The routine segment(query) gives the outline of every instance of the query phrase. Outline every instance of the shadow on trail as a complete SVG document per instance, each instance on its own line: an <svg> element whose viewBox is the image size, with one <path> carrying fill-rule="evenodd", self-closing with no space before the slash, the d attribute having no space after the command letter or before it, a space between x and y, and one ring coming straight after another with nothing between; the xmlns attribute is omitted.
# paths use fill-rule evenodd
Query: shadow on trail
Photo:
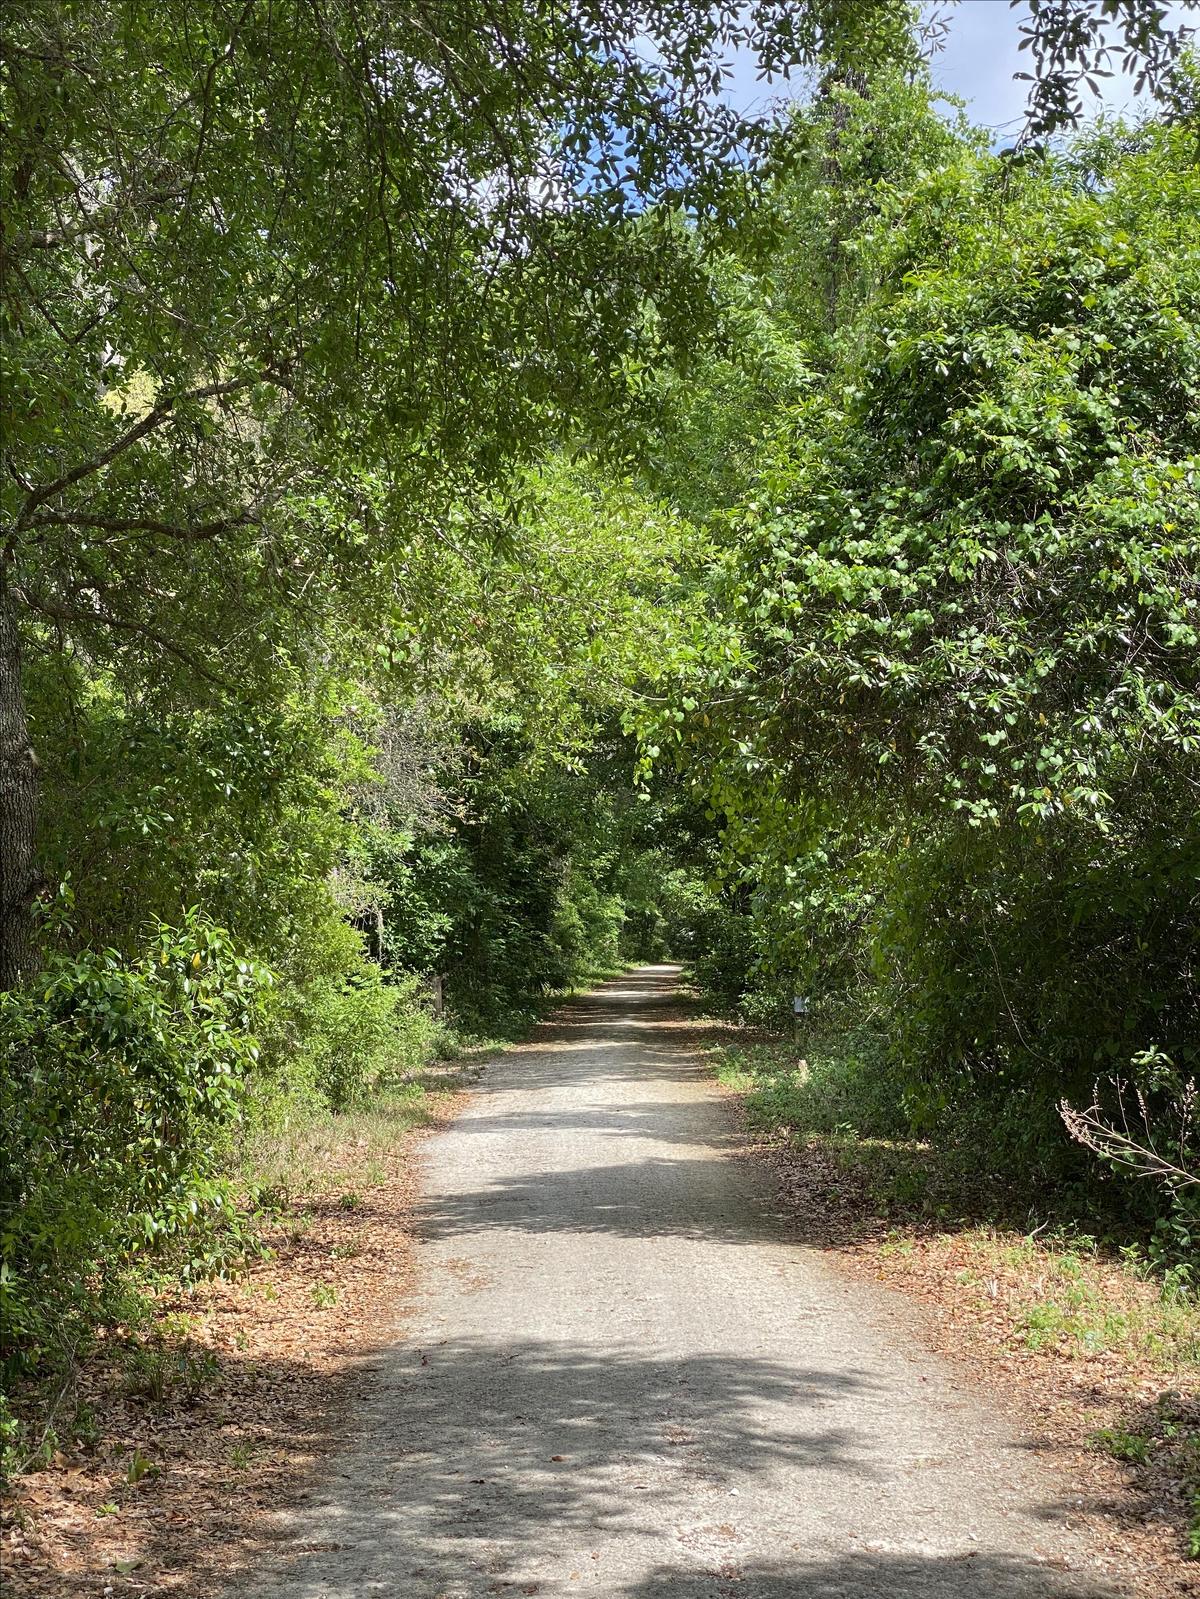
<svg viewBox="0 0 1200 1599"><path fill-rule="evenodd" d="M746 1190L713 1179L722 1167L710 1158L655 1158L561 1171L537 1171L493 1182L486 1188L430 1198L416 1210L419 1234L426 1241L470 1237L489 1227L535 1234L608 1234L626 1237L694 1238L733 1244L750 1242L785 1245L788 1239L778 1212L753 1205Z"/></svg>
<svg viewBox="0 0 1200 1599"><path fill-rule="evenodd" d="M733 1129L713 1126L710 1116L686 1115L687 1107L648 1100L615 1108L590 1107L569 1113L558 1111L522 1113L522 1129L556 1134L560 1132L594 1132L604 1137L625 1139L644 1138L664 1143L663 1112L669 1107L681 1124L670 1140L720 1150L737 1150L743 1141ZM458 1124L458 1131L466 1137L505 1132L508 1124L502 1110L491 1116L475 1116Z"/></svg>
<svg viewBox="0 0 1200 1599"><path fill-rule="evenodd" d="M844 1393L869 1393L877 1387L871 1377L851 1370L835 1374L750 1358L708 1354L647 1358L631 1335L628 1347L531 1340L499 1344L453 1339L411 1353L407 1371L395 1371L380 1402L402 1418L395 1458L410 1463L422 1456L421 1480L442 1483L437 1495L444 1505L457 1494L465 1505L481 1499L472 1489L485 1485L504 1502L501 1524L514 1532L553 1515L556 1525L594 1517L596 1508L587 1503L595 1474L621 1462L635 1472L640 1461L669 1459L681 1470L680 1483L703 1481L736 1486L771 1464L810 1465L872 1475L865 1448L859 1458L857 1433L821 1426L822 1409ZM636 1505L622 1505L607 1513L614 1519L636 1518ZM486 1483L463 1483L470 1466Z"/></svg>
<svg viewBox="0 0 1200 1599"><path fill-rule="evenodd" d="M784 1242L779 1207L770 1202L770 1182L745 1166L735 1182L725 1161L744 1147L744 1133L712 1103L711 1094L685 1091L710 1080L699 1052L706 1041L725 1034L728 1024L707 1020L676 988L678 968L654 967L614 981L569 1005L540 1027L520 1053L519 1068L484 1082L478 1109L456 1123L456 1136L474 1139L503 1138L512 1126L511 1094L522 1095L519 1124L523 1136L544 1134L550 1151L596 1136L612 1147L614 1162L556 1171L553 1161L460 1193L434 1193L417 1208L418 1229L426 1241L462 1237L495 1227L526 1233L608 1233L628 1237L668 1236L739 1242ZM638 1083L646 1093L635 1102L613 1100L613 1083ZM569 1106L553 1103L553 1091L568 1082L577 1097ZM529 1109L544 1091L549 1110ZM639 1143L659 1147L638 1155Z"/></svg>
<svg viewBox="0 0 1200 1599"><path fill-rule="evenodd" d="M713 1503L719 1518L773 1469L844 1473L873 1481L870 1436L823 1424L823 1410L843 1394L875 1391L873 1379L855 1371L833 1374L753 1359L711 1355L654 1359L637 1350L632 1336L627 1349L565 1342L455 1340L398 1353L368 1393L364 1417L372 1456L368 1485L359 1472L320 1478L304 1516L306 1533L248 1552L248 1570L285 1566L278 1587L248 1583L237 1591L300 1599L385 1593L410 1599L534 1591L504 1582L504 1573L547 1539L597 1551L611 1540L657 1536L663 1514L693 1523Z"/></svg>
<svg viewBox="0 0 1200 1599"><path fill-rule="evenodd" d="M1114 1591L1024 1557L855 1551L831 1559L796 1542L788 1559L767 1565L738 1555L740 1510L785 1473L796 1483L798 1528L803 1525L804 1473L814 1473L814 1493L830 1473L883 1492L868 1416L878 1385L865 1373L813 1371L761 1360L711 1355L655 1360L628 1349L532 1340L504 1343L452 1339L401 1355L372 1390L364 1417L372 1470L322 1475L290 1535L246 1552L243 1599L488 1599L494 1595L569 1595L571 1569L586 1573L593 1558L609 1562L613 1545L649 1556L652 1574L633 1581L614 1568L602 1599L1104 1599ZM864 1399L863 1430L827 1425L822 1415L847 1393ZM255 1579L267 1570L280 1572L274 1584Z"/></svg>
<svg viewBox="0 0 1200 1599"><path fill-rule="evenodd" d="M793 1562L765 1567L752 1563L740 1565L733 1551L728 1562L708 1572L685 1572L665 1566L646 1581L621 1589L612 1599L1116 1599L1116 1588L1027 1559L990 1555L942 1557L886 1553L855 1552L827 1560L810 1559L799 1553Z"/></svg>

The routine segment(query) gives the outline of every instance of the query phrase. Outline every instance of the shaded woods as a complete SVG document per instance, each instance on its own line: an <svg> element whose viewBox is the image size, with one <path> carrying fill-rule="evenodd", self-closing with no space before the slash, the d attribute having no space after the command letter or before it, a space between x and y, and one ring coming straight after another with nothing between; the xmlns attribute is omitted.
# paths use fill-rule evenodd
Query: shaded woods
<svg viewBox="0 0 1200 1599"><path fill-rule="evenodd" d="M402 24L387 6L33 1L8 23L4 92L5 515L0 560L0 1109L6 1145L0 1216L4 1471L16 1475L86 1436L69 1380L100 1343L140 1356L156 1296L235 1274L261 1253L310 1139L386 1108L419 1121L431 1063L519 1033L550 998L630 961L682 957L705 999L753 1028L762 1054L730 1072L773 1131L919 1152L891 1197L923 1214L1082 1230L1191 1317L1199 1284L1200 796L1200 180L1196 57L1132 0L1117 19L1158 97L1143 122L1075 127L1079 76L1097 63L1099 5L1033 16L1031 124L1005 153L931 89L928 33L900 0L757 7L753 23L682 5L599 0L572 11L441 4ZM717 91L734 47L804 89L761 121L740 116ZM807 1002L801 1038L786 1038L795 996Z"/></svg>

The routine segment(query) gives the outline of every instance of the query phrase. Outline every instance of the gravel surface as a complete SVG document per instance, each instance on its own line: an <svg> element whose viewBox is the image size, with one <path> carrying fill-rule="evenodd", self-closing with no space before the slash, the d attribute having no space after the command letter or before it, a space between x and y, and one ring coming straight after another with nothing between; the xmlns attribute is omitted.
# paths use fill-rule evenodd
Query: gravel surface
<svg viewBox="0 0 1200 1599"><path fill-rule="evenodd" d="M603 1595L607 1599L1034 1599L1110 1599L1128 1590L1092 1562L1059 1483L961 1378L907 1336L901 1298L837 1275L817 1250L789 1239L767 1172L737 1157L738 1132L698 1054L692 1021L675 994L677 968L644 967L564 1009L527 1044L491 1062L463 1116L425 1145L418 1293L403 1323L404 1334L363 1397L351 1439L309 1498L283 1518L275 1560L239 1590L258 1599L479 1599L492 1595Z"/></svg>

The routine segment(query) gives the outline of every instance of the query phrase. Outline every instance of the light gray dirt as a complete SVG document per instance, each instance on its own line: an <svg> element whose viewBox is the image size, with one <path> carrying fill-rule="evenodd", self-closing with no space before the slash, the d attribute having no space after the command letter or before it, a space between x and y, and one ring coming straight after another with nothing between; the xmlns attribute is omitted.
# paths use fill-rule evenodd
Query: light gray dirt
<svg viewBox="0 0 1200 1599"><path fill-rule="evenodd" d="M278 1557L242 1591L282 1599L482 1599L486 1595L603 1596L607 1599L922 1599L961 1595L989 1599L1093 1599L1125 1591L1091 1563L1056 1482L959 1376L905 1337L904 1307L889 1294L839 1277L814 1249L790 1240L765 1171L740 1159L730 1113L698 1058L693 1024L675 996L675 968L645 967L565 1009L530 1042L491 1063L463 1116L426 1145L419 1292L397 1346L363 1398L353 1443L333 1462L311 1501L285 1518Z"/></svg>

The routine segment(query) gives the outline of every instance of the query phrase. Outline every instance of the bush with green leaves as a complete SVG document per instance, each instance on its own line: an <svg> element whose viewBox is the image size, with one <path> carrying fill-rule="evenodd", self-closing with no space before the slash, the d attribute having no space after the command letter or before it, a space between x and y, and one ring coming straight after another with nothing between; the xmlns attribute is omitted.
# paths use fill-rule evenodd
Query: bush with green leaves
<svg viewBox="0 0 1200 1599"><path fill-rule="evenodd" d="M333 915L304 948L290 951L286 977L273 994L261 1024L262 1060L249 1082L252 1118L265 1123L287 1115L295 1104L305 1103L336 1111L364 1102L389 1082L423 1064L434 1052L441 1034L418 974L391 972L363 956L361 934Z"/></svg>
<svg viewBox="0 0 1200 1599"><path fill-rule="evenodd" d="M105 1296L132 1261L168 1261L185 1272L203 1276L223 1265L233 1207L222 1171L247 1080L259 1056L255 1030L269 974L237 952L224 932L193 912L176 927L157 926L136 958L105 950L49 956L35 985L0 994L0 1116L6 1131L6 1161L0 1197L0 1297L10 1360L28 1366L64 1339L80 1317L101 1314Z"/></svg>

